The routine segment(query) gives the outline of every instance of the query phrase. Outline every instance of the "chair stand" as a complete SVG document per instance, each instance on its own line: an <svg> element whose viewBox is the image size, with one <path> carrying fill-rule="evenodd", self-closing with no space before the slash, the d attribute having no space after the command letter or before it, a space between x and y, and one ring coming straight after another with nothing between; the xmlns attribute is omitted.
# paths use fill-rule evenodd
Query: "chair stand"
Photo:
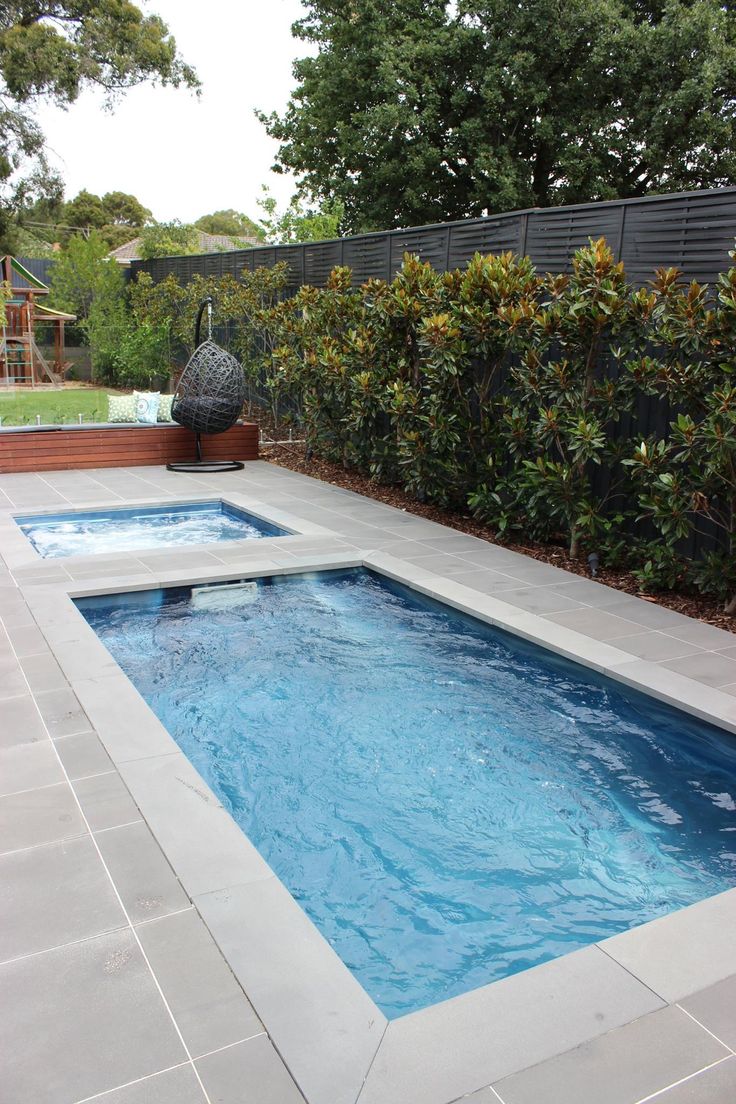
<svg viewBox="0 0 736 1104"><path fill-rule="evenodd" d="M202 459L201 436L197 431L196 436L196 460L188 462L167 463L167 470L182 473L214 473L243 470L245 463L235 460L220 460L206 461Z"/></svg>

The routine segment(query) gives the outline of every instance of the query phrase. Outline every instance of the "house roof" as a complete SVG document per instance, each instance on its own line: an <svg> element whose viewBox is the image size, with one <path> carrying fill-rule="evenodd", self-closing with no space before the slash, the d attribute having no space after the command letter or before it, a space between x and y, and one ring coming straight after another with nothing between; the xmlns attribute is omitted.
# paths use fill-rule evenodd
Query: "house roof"
<svg viewBox="0 0 736 1104"><path fill-rule="evenodd" d="M262 244L255 236L245 235L235 237L209 234L202 231L197 231L199 239L198 246L198 253L212 253L232 250ZM137 237L111 251L109 256L124 264L128 264L132 261L140 259L141 237Z"/></svg>

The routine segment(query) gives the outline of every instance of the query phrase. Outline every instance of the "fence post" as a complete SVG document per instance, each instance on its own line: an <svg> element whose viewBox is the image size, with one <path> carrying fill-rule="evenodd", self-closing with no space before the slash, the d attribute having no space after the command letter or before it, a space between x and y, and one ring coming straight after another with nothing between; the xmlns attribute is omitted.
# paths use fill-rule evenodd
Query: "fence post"
<svg viewBox="0 0 736 1104"><path fill-rule="evenodd" d="M527 213L520 215L520 238L519 255L522 259L526 255L529 215Z"/></svg>
<svg viewBox="0 0 736 1104"><path fill-rule="evenodd" d="M621 261L622 256L625 228L626 215L628 204L622 204L621 209L621 217L619 231L618 240L615 252L615 258L616 262Z"/></svg>

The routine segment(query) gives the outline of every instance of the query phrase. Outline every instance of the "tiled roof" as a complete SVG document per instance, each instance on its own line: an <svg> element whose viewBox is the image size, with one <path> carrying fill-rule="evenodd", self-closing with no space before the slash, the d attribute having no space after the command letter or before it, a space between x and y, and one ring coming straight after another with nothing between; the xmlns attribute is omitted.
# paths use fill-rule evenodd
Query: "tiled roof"
<svg viewBox="0 0 736 1104"><path fill-rule="evenodd" d="M213 235L198 230L199 239L198 252L203 253L211 253L251 246L262 244L255 236L244 235L236 237L232 237L225 235ZM137 237L111 251L109 256L123 263L140 259L141 238Z"/></svg>

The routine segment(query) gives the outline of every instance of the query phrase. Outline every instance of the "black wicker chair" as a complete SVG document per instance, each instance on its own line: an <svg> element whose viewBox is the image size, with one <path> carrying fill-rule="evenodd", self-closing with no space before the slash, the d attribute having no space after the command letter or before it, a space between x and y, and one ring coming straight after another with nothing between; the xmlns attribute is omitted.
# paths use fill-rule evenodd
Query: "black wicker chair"
<svg viewBox="0 0 736 1104"><path fill-rule="evenodd" d="M207 461L202 459L201 434L216 434L230 429L240 417L245 399L245 380L242 367L232 355L212 341L212 298L207 298L200 305L195 328L195 350L181 375L173 398L171 414L173 420L196 434L196 460L186 463L171 463L167 465L168 470L184 472L221 472L243 469L243 463L235 460ZM205 308L208 313L208 338L200 344L201 324Z"/></svg>

